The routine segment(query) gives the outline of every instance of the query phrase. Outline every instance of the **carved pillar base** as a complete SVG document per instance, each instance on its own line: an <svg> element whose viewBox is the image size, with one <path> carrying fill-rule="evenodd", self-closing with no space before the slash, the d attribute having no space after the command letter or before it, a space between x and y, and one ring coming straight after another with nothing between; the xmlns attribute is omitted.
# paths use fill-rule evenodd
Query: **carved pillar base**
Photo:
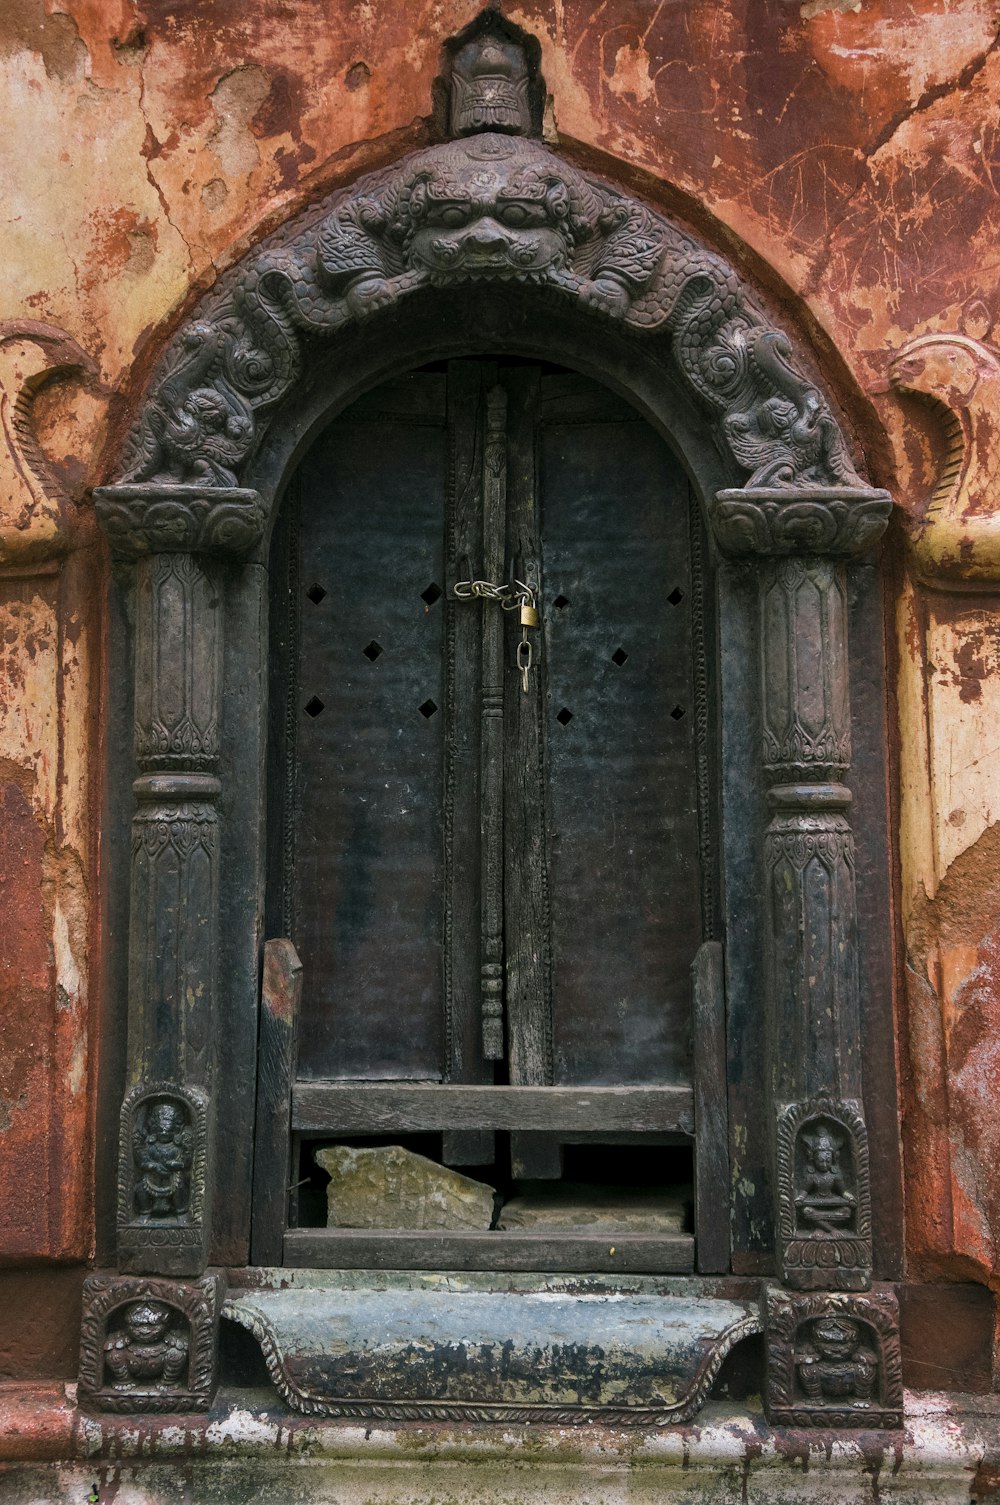
<svg viewBox="0 0 1000 1505"><path fill-rule="evenodd" d="M765 1289L762 1312L766 1341L765 1409L770 1424L780 1426L898 1430L903 1424L903 1395L897 1297L891 1286L875 1286L867 1294L827 1293L790 1293L774 1285Z"/></svg>
<svg viewBox="0 0 1000 1505"><path fill-rule="evenodd" d="M225 1277L213 1273L194 1281L95 1274L84 1281L83 1312L78 1397L82 1406L107 1412L132 1413L207 1411L217 1387L219 1319L225 1294Z"/></svg>

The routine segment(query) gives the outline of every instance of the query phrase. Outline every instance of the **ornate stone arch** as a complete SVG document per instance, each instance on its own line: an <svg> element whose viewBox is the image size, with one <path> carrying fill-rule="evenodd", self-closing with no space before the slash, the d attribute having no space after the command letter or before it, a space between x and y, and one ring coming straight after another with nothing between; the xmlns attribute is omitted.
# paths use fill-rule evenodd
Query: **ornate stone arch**
<svg viewBox="0 0 1000 1505"><path fill-rule="evenodd" d="M240 1034L227 1090L253 1089L243 1057L255 1049L260 908L257 900L262 804L246 801L245 788L259 785L264 720L259 706L263 549L288 464L331 403L330 392L362 391L401 329L424 331L424 361L458 350L441 315L478 297L494 315L506 302L562 325L590 328L597 350L579 363L630 391L633 365L648 389L658 381L682 414L676 423L711 456L700 470L723 481L703 498L720 553L753 563L758 595L760 751L757 769L771 821L757 837L763 892L759 915L770 1075L772 1153L776 1153L779 1111L862 1101L854 847L850 818L846 565L878 542L890 513L890 498L860 478L827 399L732 267L642 200L570 164L538 139L538 116L528 84L518 93L517 29L495 20L468 28L453 48L452 136L352 184L281 228L225 275L171 340L152 377L115 482L96 491L97 511L117 556L136 562L134 627L135 801L129 922L127 1091L139 1095L150 1082L207 1095L208 1166L202 1237L173 1246L168 1260L150 1243L141 1274L200 1277L207 1262L244 1263L238 1218L210 1225L216 1167L249 1180L245 1111L219 1120L220 945L224 930L243 935L241 959L228 980L222 1028ZM522 321L507 343L516 351L538 346ZM492 74L482 66L483 41L493 48ZM462 105L453 86L465 67ZM823 936L819 956L805 942Z"/></svg>

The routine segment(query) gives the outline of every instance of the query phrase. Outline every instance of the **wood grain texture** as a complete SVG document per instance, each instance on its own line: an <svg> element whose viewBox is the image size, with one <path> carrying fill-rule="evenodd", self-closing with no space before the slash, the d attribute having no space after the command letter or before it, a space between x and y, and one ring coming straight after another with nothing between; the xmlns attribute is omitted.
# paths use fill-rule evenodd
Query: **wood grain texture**
<svg viewBox="0 0 1000 1505"><path fill-rule="evenodd" d="M537 1270L572 1272L688 1273L693 1270L694 1239L682 1234L668 1236L475 1232L383 1232L324 1229L299 1229L288 1232L284 1240L284 1264L297 1268L397 1269L414 1268L446 1269Z"/></svg>
<svg viewBox="0 0 1000 1505"><path fill-rule="evenodd" d="M698 1273L719 1273L729 1269L731 1242L725 1028L725 985L723 948L719 942L707 941L698 949L692 968L694 1005L693 1038L696 1145L695 1162L695 1220Z"/></svg>
<svg viewBox="0 0 1000 1505"><path fill-rule="evenodd" d="M296 1081L292 1097L292 1125L301 1133L369 1134L491 1128L499 1130L675 1131L693 1134L694 1095L690 1086L570 1088L442 1085L404 1082L351 1084Z"/></svg>
<svg viewBox="0 0 1000 1505"><path fill-rule="evenodd" d="M265 944L261 1005L257 1112L253 1185L253 1216L251 1238L251 1261L257 1265L272 1265L281 1261L282 1239L288 1214L287 1203L291 1153L290 1100L295 1061L296 1032L302 992L302 966L291 940L275 939Z"/></svg>

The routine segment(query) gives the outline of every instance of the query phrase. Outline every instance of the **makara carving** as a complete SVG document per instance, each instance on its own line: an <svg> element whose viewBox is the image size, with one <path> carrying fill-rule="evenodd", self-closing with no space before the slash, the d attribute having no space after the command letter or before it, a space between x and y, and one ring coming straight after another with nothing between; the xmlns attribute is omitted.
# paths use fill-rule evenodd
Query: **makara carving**
<svg viewBox="0 0 1000 1505"><path fill-rule="evenodd" d="M100 1410L123 1413L159 1411L204 1411L209 1407L217 1382L218 1325L224 1291L222 1277L213 1275L194 1282L91 1275L85 1282L78 1397L83 1404Z"/></svg>
<svg viewBox="0 0 1000 1505"><path fill-rule="evenodd" d="M724 443L751 488L863 488L835 420L818 388L797 366L787 336L772 327L731 268L650 207L570 165L538 141L537 43L488 12L453 43L449 127L454 139L421 151L333 196L324 218L286 229L235 268L173 341L154 379L144 411L129 444L122 484L98 493L108 527L128 528L122 506L164 502L155 488L198 488L197 496L231 490L266 425L266 416L299 380L309 340L388 313L421 289L508 282L547 289L641 335L664 334L685 381L715 417ZM809 532L829 525L808 513L778 529ZM846 532L865 532L860 514L837 525Z"/></svg>
<svg viewBox="0 0 1000 1505"><path fill-rule="evenodd" d="M793 1294L771 1287L765 1295L765 1326L767 1351L766 1410L772 1425L895 1429L901 1427L903 1400L897 1302L891 1288L877 1288L863 1297L843 1294Z"/></svg>
<svg viewBox="0 0 1000 1505"><path fill-rule="evenodd" d="M124 1099L121 1111L118 1198L118 1237L120 1266L125 1270L143 1270L151 1258L163 1273L191 1274L193 1258L195 1273L204 1259L204 1208L207 1155L207 1097L201 1090L164 1083L135 1087Z"/></svg>
<svg viewBox="0 0 1000 1505"><path fill-rule="evenodd" d="M778 1114L777 1130L780 1266L784 1282L797 1289L866 1290L872 1281L872 1257L869 1159L866 1130L859 1104L822 1098L786 1106Z"/></svg>

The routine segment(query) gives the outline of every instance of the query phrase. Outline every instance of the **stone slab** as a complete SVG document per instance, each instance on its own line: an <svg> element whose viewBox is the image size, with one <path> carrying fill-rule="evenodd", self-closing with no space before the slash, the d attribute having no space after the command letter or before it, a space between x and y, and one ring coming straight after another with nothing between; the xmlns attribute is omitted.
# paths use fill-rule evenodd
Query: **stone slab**
<svg viewBox="0 0 1000 1505"><path fill-rule="evenodd" d="M529 1229L566 1231L572 1228L610 1234L643 1233L657 1234L680 1233L685 1230L685 1205L675 1189L659 1187L605 1187L555 1181L534 1187L505 1202L497 1222L498 1230Z"/></svg>
<svg viewBox="0 0 1000 1505"><path fill-rule="evenodd" d="M565 1426L598 1418L616 1425L657 1424L693 1416L705 1399L723 1359L735 1343L759 1330L759 1317L753 1303L712 1299L683 1288L668 1291L654 1279L572 1278L389 1272L350 1279L347 1272L280 1271L272 1286L233 1292L225 1315L249 1329L260 1342L272 1381L292 1409L319 1415L438 1420L548 1421Z"/></svg>
<svg viewBox="0 0 1000 1505"><path fill-rule="evenodd" d="M422 1230L489 1229L494 1217L495 1189L399 1146L364 1148L335 1145L315 1151L314 1160L331 1177L327 1190L329 1228Z"/></svg>
<svg viewBox="0 0 1000 1505"><path fill-rule="evenodd" d="M82 1415L74 1405L72 1386L0 1384L0 1498L8 1505L79 1505L98 1496L119 1505L329 1505L433 1505L444 1500L463 1505L666 1505L872 1505L968 1505L969 1499L992 1500L1000 1396L907 1395L907 1430L891 1438L867 1432L831 1436L771 1429L755 1406L709 1400L695 1424L617 1432L598 1426L567 1430L535 1426L484 1428L363 1424L289 1414L267 1391L222 1391L210 1415L132 1418Z"/></svg>

